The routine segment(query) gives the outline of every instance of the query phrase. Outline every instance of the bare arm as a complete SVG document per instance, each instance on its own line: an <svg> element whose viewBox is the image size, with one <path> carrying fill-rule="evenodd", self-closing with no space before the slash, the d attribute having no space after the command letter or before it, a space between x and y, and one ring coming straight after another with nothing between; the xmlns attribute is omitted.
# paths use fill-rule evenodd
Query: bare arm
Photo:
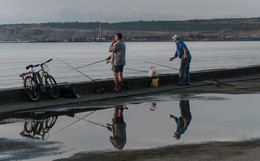
<svg viewBox="0 0 260 161"><path fill-rule="evenodd" d="M177 119L177 117L173 116L175 115L170 114L170 118Z"/></svg>
<svg viewBox="0 0 260 161"><path fill-rule="evenodd" d="M187 57L187 50L188 49L184 48L184 59L188 58Z"/></svg>
<svg viewBox="0 0 260 161"><path fill-rule="evenodd" d="M109 52L112 52L112 49L111 49L116 41L114 40L110 46L109 48Z"/></svg>
<svg viewBox="0 0 260 161"><path fill-rule="evenodd" d="M172 57L171 57L169 61L173 61L176 57L176 56Z"/></svg>
<svg viewBox="0 0 260 161"><path fill-rule="evenodd" d="M107 129L112 132L112 128L108 126L107 125Z"/></svg>
<svg viewBox="0 0 260 161"><path fill-rule="evenodd" d="M112 57L112 55L108 56L106 59L107 61L111 59Z"/></svg>
<svg viewBox="0 0 260 161"><path fill-rule="evenodd" d="M187 119L185 118L183 119L184 123L184 128L187 128Z"/></svg>

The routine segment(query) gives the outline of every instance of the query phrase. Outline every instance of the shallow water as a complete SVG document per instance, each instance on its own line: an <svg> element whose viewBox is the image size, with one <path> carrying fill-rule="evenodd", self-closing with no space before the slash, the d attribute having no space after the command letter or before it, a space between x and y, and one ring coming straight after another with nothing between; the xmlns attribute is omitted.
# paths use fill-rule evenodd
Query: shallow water
<svg viewBox="0 0 260 161"><path fill-rule="evenodd" d="M260 120L259 114L260 112L258 101L260 93L252 94L239 94L235 95L227 94L177 94L165 93L155 95L135 97L125 99L106 101L108 102L97 102L90 104L80 105L73 107L64 107L56 109L25 111L9 114L1 115L1 139L6 139L13 142L20 142L32 144L37 143L39 149L46 146L55 149L53 154L48 151L39 156L35 155L28 157L22 155L21 159L42 160L48 160L66 157L78 152L117 151L110 142L109 137L113 134L104 127L107 123L112 124L112 119L116 105L123 105L128 108L123 111L124 120L126 124L126 131L127 141L123 149L125 150L151 148L171 145L197 143L212 141L236 141L256 138L260 138L260 129L258 125ZM22 137L19 133L24 130L24 126L25 122L36 122L40 123L45 121L48 116L58 116L56 121L46 134L45 140ZM176 140L173 136L177 126L174 119L170 118L170 113L180 118L180 101L188 101L192 118L186 132L181 136L180 140ZM9 159L14 155L19 156L19 153L14 154L14 151L9 151ZM37 122L34 118L34 115L38 116ZM40 138L42 136L34 135Z"/></svg>
<svg viewBox="0 0 260 161"><path fill-rule="evenodd" d="M72 70L67 66L60 62L57 58L59 58L73 66L76 67L84 65L104 59L109 55L108 50L110 43L107 42L103 43L1 43L0 46L0 76L0 88L19 87L23 85L21 78L17 77L22 73L25 72L25 66L32 64L37 64L53 57L53 62L49 63L49 73L53 75L56 78L57 82L70 82L89 81L89 79L78 73ZM191 52L192 58L191 71L210 69L229 68L253 65L259 65L260 59L260 41L241 42L237 41L235 42L187 42L187 45ZM179 68L179 60L177 59L173 62L168 61L175 51L175 45L171 42L126 42L127 50L127 64L124 73L125 76L147 76L150 66L156 66L157 73L176 73L179 71L144 62L153 62L169 66L175 68ZM101 79L112 78L111 65L107 64L105 62L79 69L93 79ZM135 71L135 70L141 70L145 72Z"/></svg>

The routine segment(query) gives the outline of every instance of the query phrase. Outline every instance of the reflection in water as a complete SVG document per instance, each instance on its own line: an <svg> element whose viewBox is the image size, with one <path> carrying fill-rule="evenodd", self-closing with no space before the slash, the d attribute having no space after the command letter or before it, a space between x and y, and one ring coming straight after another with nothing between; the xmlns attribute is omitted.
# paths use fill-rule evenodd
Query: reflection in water
<svg viewBox="0 0 260 161"><path fill-rule="evenodd" d="M48 138L50 134L48 134L50 130L55 124L57 122L58 116L62 116L75 117L79 119L77 120L54 133L54 135L57 134L80 121L85 121L89 123L103 127L107 129L112 132L112 136L108 137L113 146L117 149L123 149L126 143L126 122L125 124L123 113L124 109L128 109L128 108L122 105L119 106L114 106L114 114L112 120L112 124L103 125L93 121L86 119L88 116L100 110L105 109L111 108L112 107L103 108L99 108L77 109L71 109L61 110L58 112L32 112L34 111L17 113L17 117L29 117L33 119L34 120L26 121L24 123L24 128L20 134L21 136L26 138L29 139L40 139L44 140ZM74 115L77 113L85 112L87 111L91 112L89 113L83 117L78 117Z"/></svg>
<svg viewBox="0 0 260 161"><path fill-rule="evenodd" d="M126 123L124 121L123 112L125 108L124 107L120 105L121 106L115 106L114 111L114 115L112 121L113 122L112 125L108 126L107 129L112 132L113 136L110 136L110 141L115 148L119 149L123 149L126 143Z"/></svg>
<svg viewBox="0 0 260 161"><path fill-rule="evenodd" d="M24 125L24 129L21 133L20 131L20 135L29 139L42 139L44 140L48 138L48 134L49 130L53 127L56 122L58 117L56 113L55 115L54 113L45 117L38 121L33 120L29 121L25 121ZM43 119L45 120L42 120Z"/></svg>
<svg viewBox="0 0 260 161"><path fill-rule="evenodd" d="M179 118L171 114L170 115L171 118L175 119L176 125L177 123L177 128L173 136L174 137L178 140L182 137L180 136L185 133L190 124L192 118L190 110L189 100L180 100L179 103L180 110L181 114L181 118L180 116Z"/></svg>
<svg viewBox="0 0 260 161"><path fill-rule="evenodd" d="M259 128L257 128L260 120L259 116L260 110L257 103L260 94L224 95L220 94L180 95L166 93L161 95L142 97L130 102L124 102L120 99L114 101L87 103L85 107L82 104L78 106L74 105L73 106L41 109L33 109L8 113L0 113L0 123L1 133L0 144L8 146L0 151L0 153L8 153L12 151L13 156L25 158L17 155L16 149L19 149L13 145L8 145L5 140L16 142L20 149L25 151L30 147L33 151L28 153L33 154L36 158L39 152L47 151L51 153L46 155L51 155L57 148L53 150L52 146L59 146L64 153L60 153L62 151L55 151L60 154L57 158L63 157L79 152L97 152L110 151L113 149L118 150L118 148L129 149L146 149L186 143L197 143L211 141L237 141L252 138L259 138ZM52 113L57 114L58 118L51 129L47 129L51 122L55 122L50 120L46 130L46 118ZM115 106L115 103L129 105L129 110L119 109L123 106ZM113 116L117 117L122 116L121 120L124 124L120 125ZM150 107L157 107L154 112L150 112ZM230 112L221 112L224 111L235 111L230 118ZM107 128L107 123L110 123L111 133ZM42 129L31 133L25 131L34 131L31 129ZM252 102L250 107L245 108L248 102ZM22 137L18 135L23 130L22 135L27 137ZM182 138L176 141L172 134L177 138ZM40 138L49 138L44 141ZM47 153L40 153L41 156ZM171 119L169 114L173 114ZM31 146L22 146L23 144ZM121 134L122 130L125 133ZM15 158L14 160L20 160ZM47 160L53 160L49 158Z"/></svg>
<svg viewBox="0 0 260 161"><path fill-rule="evenodd" d="M150 111L155 111L157 108L157 104L153 102L150 103L150 109L149 107Z"/></svg>

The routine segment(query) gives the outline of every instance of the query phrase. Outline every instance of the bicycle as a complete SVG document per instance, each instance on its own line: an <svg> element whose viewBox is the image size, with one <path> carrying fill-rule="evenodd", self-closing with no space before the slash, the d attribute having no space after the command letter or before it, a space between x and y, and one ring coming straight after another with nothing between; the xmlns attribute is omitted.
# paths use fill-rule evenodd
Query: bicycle
<svg viewBox="0 0 260 161"><path fill-rule="evenodd" d="M45 118L43 119L45 120L39 120L25 121L24 125L24 129L20 134L20 135L25 137L37 139L41 139L45 140L49 137L49 133L50 129L54 126L58 118L59 117L55 114L51 114L51 115Z"/></svg>
<svg viewBox="0 0 260 161"><path fill-rule="evenodd" d="M59 94L59 92L57 84L54 78L49 74L48 75L47 69L48 69L46 64L53 60L51 59L48 60L40 64L34 65L30 65L26 66L27 72L20 74L20 77L22 77L24 83L24 87L27 94L32 101L37 101L39 98L40 92L49 93L50 97L55 99L58 98ZM35 67L39 67L39 65L41 69L37 71L34 70ZM44 81L46 83L43 83L43 79Z"/></svg>

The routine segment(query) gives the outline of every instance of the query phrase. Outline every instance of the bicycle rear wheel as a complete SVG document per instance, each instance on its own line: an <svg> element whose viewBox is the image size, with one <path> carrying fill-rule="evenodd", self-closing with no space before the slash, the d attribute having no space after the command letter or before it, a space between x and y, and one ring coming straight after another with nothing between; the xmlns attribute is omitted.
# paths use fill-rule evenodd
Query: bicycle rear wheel
<svg viewBox="0 0 260 161"><path fill-rule="evenodd" d="M39 97L39 89L37 88L37 84L35 80L30 76L27 76L24 81L24 87L26 91L27 94L32 101L37 101Z"/></svg>
<svg viewBox="0 0 260 161"><path fill-rule="evenodd" d="M45 75L45 85L46 89L52 98L56 99L57 97L58 99L59 93L59 92L57 84L55 80L51 75L47 75L46 77Z"/></svg>

